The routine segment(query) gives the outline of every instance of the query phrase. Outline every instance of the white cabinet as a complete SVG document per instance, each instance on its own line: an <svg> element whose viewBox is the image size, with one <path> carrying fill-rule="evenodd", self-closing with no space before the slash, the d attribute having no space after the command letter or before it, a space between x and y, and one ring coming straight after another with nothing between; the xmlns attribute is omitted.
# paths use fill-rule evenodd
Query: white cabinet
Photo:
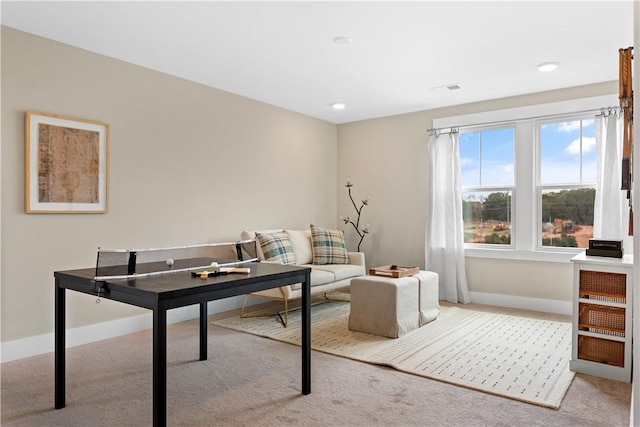
<svg viewBox="0 0 640 427"><path fill-rule="evenodd" d="M584 253L571 258L574 264L573 323L572 357L570 363L570 370L621 381L631 382L632 345L632 311L633 255L627 255L622 258L588 257Z"/></svg>

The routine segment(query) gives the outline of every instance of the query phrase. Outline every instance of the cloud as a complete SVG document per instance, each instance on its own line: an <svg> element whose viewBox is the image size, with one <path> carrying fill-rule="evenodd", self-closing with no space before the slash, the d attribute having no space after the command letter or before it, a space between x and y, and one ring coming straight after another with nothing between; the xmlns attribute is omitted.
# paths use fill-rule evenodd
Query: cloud
<svg viewBox="0 0 640 427"><path fill-rule="evenodd" d="M567 132L567 133L575 131L580 129L581 122L578 120L576 121L567 122L559 123L557 126L557 131L562 132Z"/></svg>
<svg viewBox="0 0 640 427"><path fill-rule="evenodd" d="M545 159L544 166L541 177L541 184L560 184L564 183L569 185L581 183L586 184L595 183L596 179L596 168L595 161L587 162L583 163L582 174L582 181L580 178L580 171L578 162L570 162L559 160L551 160Z"/></svg>
<svg viewBox="0 0 640 427"><path fill-rule="evenodd" d="M576 131L580 129L581 123L583 127L587 127L593 125L594 121L593 118L589 120L581 120L583 121L578 120L551 124L543 125L543 128L554 127L557 132L563 132L568 133Z"/></svg>
<svg viewBox="0 0 640 427"><path fill-rule="evenodd" d="M503 167L503 172L508 173L513 173L514 169L514 165L512 164L508 164Z"/></svg>
<svg viewBox="0 0 640 427"><path fill-rule="evenodd" d="M582 150L584 153L588 153L596 148L596 142L595 137L582 137ZM565 148L564 152L571 155L579 155L581 147L580 146L580 139L575 139Z"/></svg>
<svg viewBox="0 0 640 427"><path fill-rule="evenodd" d="M461 158L460 161L461 168L462 167L473 164L474 162L474 160L470 158Z"/></svg>

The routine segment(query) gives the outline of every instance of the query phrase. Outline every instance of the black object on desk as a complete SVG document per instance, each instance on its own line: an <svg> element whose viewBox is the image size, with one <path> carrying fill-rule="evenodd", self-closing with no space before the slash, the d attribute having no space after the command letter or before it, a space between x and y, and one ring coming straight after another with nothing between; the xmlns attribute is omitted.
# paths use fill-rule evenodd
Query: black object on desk
<svg viewBox="0 0 640 427"><path fill-rule="evenodd" d="M200 331L199 360L207 360L207 327L208 321L207 302L297 283L302 283L302 340L301 344L302 362L302 395L311 393L311 327L310 268L266 263L252 262L242 265L250 268L250 274L232 274L211 276L204 280L185 272L154 275L131 279L107 280L100 282L100 297L153 310L153 426L166 426L167 388L167 310L195 304L200 304ZM65 408L66 391L65 336L66 307L65 294L66 289L96 296L95 267L86 269L55 272L55 409ZM157 271L164 263L139 264L138 272ZM192 261L195 266L202 265L203 259L179 260L181 264Z"/></svg>

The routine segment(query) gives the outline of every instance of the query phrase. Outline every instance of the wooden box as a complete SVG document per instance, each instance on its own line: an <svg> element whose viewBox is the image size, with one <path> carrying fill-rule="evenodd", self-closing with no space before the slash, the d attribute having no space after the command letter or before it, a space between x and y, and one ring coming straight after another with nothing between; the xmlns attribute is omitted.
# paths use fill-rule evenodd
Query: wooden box
<svg viewBox="0 0 640 427"><path fill-rule="evenodd" d="M396 265L385 265L378 267L372 268L368 271L370 275L378 276L382 276L396 278L410 276L416 274L420 271L419 267L404 267Z"/></svg>

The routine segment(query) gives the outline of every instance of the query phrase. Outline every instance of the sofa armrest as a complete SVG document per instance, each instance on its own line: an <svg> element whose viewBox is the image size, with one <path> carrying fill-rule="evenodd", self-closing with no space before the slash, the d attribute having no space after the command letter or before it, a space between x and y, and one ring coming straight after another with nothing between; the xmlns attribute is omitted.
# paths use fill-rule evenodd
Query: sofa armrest
<svg viewBox="0 0 640 427"><path fill-rule="evenodd" d="M349 264L358 265L365 267L365 254L362 252L348 252Z"/></svg>

